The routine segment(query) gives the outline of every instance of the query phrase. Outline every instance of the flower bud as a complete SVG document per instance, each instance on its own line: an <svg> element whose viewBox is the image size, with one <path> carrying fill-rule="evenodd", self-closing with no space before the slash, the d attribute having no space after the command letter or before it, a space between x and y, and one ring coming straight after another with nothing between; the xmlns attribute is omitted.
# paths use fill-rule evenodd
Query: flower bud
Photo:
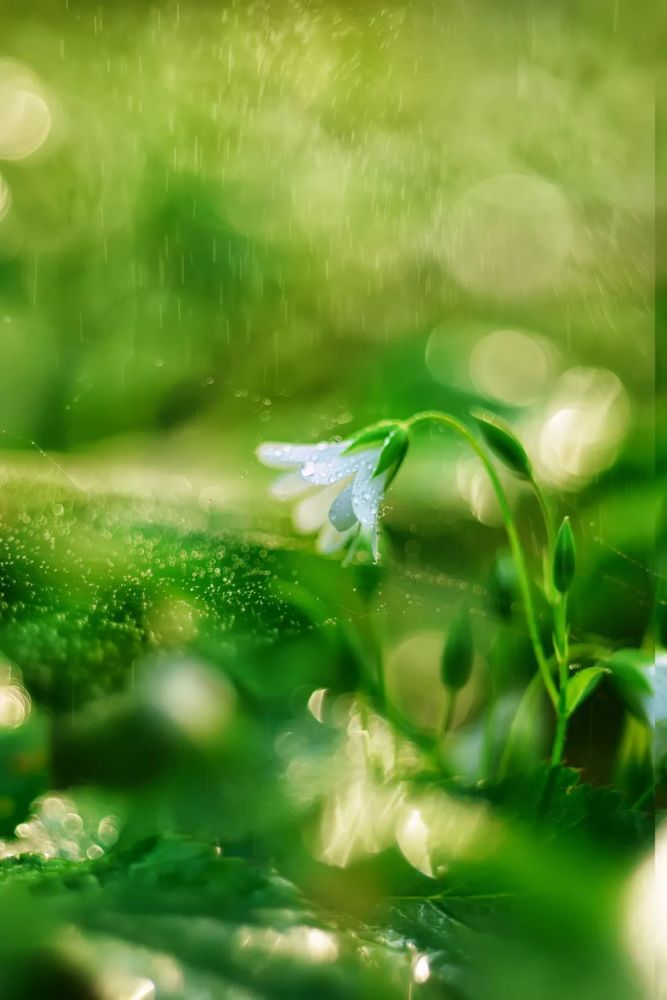
<svg viewBox="0 0 667 1000"><path fill-rule="evenodd" d="M473 663L474 653L473 639L469 616L467 611L463 611L454 622L446 639L441 662L441 679L444 686L453 691L457 691L464 687L469 679Z"/></svg>
<svg viewBox="0 0 667 1000"><path fill-rule="evenodd" d="M518 476L524 479L530 479L532 475L532 468L530 460L523 446L510 428L496 416L478 411L473 414L486 443L495 455L510 469Z"/></svg>
<svg viewBox="0 0 667 1000"><path fill-rule="evenodd" d="M488 599L493 612L502 619L509 621L512 617L513 606L517 599L517 588L516 571L513 559L509 553L504 552L497 555L492 567L488 585Z"/></svg>
<svg viewBox="0 0 667 1000"><path fill-rule="evenodd" d="M554 547L552 572L555 588L561 594L567 594L570 589L575 574L576 562L576 551L574 539L570 524L569 517L565 517L562 522L557 535Z"/></svg>

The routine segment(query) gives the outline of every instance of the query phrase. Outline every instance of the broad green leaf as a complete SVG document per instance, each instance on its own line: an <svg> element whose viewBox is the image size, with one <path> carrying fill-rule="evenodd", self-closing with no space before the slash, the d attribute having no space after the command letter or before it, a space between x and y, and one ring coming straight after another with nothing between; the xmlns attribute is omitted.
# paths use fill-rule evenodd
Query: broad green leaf
<svg viewBox="0 0 667 1000"><path fill-rule="evenodd" d="M573 714L576 710L593 692L607 671L602 667L596 666L581 670L568 679L566 690L566 704L568 715Z"/></svg>
<svg viewBox="0 0 667 1000"><path fill-rule="evenodd" d="M648 712L648 703L653 694L653 688L648 672L653 665L653 657L645 651L633 648L619 649L605 662L611 674L614 684L630 712L643 721L647 720Z"/></svg>

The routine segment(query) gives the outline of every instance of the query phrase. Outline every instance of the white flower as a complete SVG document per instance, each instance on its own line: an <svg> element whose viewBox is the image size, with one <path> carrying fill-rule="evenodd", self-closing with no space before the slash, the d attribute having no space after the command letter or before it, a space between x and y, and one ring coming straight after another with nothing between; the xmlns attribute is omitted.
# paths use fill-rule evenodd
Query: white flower
<svg viewBox="0 0 667 1000"><path fill-rule="evenodd" d="M257 450L257 456L262 463L272 468L288 470L274 482L271 492L278 499L299 501L294 510L294 521L296 529L305 533L319 530L318 550L326 554L335 551L360 534L369 540L374 559L378 559L378 531L379 509L386 487L396 473L407 448L407 434L397 423L376 425L348 440L332 443L322 442L317 444L263 443Z"/></svg>

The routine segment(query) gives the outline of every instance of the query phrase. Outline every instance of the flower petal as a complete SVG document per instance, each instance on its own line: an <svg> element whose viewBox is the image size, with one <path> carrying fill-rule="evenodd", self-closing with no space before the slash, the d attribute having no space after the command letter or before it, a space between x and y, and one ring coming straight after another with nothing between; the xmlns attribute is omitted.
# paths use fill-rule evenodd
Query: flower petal
<svg viewBox="0 0 667 1000"><path fill-rule="evenodd" d="M374 477L375 462L369 461L359 470L353 482L352 503L356 516L365 529L372 529L377 521L380 503L383 495L387 476L386 472Z"/></svg>
<svg viewBox="0 0 667 1000"><path fill-rule="evenodd" d="M328 487L316 491L299 502L293 511L293 519L296 529L302 533L309 533L322 527L328 520L329 509L341 489L340 485L336 483Z"/></svg>
<svg viewBox="0 0 667 1000"><path fill-rule="evenodd" d="M358 520L352 504L352 483L349 483L337 496L331 506L329 513L329 520L334 528L340 532L346 531L355 525Z"/></svg>
<svg viewBox="0 0 667 1000"><path fill-rule="evenodd" d="M304 464L301 470L301 474L304 479L314 484L327 485L337 482L355 473L368 459L369 454L375 456L379 453L377 448L371 452L365 451L354 452L349 454L343 454L348 445L347 440L329 446L329 448Z"/></svg>
<svg viewBox="0 0 667 1000"><path fill-rule="evenodd" d="M361 536L366 540L370 547L374 562L378 562L379 558L379 544L380 538L379 523L379 519L378 517L371 528L361 528Z"/></svg>
<svg viewBox="0 0 667 1000"><path fill-rule="evenodd" d="M326 452L330 446L325 442L316 444L297 444L282 442L264 442L256 450L256 454L261 463L272 468L283 469L288 469L314 460Z"/></svg>
<svg viewBox="0 0 667 1000"><path fill-rule="evenodd" d="M297 498L303 495L313 488L310 483L305 482L297 471L288 471L276 479L269 488L270 494L276 499L285 501Z"/></svg>
<svg viewBox="0 0 667 1000"><path fill-rule="evenodd" d="M356 514L362 526L362 533L369 541L374 560L377 562L379 555L379 511L389 471L387 470L378 476L374 475L376 463L366 463L363 468L359 471L353 483L352 503Z"/></svg>

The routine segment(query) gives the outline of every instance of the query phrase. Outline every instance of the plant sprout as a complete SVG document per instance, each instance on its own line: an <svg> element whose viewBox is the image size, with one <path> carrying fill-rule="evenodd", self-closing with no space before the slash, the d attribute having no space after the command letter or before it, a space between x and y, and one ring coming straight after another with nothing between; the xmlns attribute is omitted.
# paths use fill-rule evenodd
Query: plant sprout
<svg viewBox="0 0 667 1000"><path fill-rule="evenodd" d="M575 574L575 548L569 518L565 518L556 536L550 507L535 474L527 452L510 427L491 414L478 411L472 415L482 438L482 443L465 424L445 412L425 411L404 420L388 420L364 428L347 440L312 444L264 443L256 451L263 464L287 471L273 484L272 493L279 499L299 500L295 516L296 525L306 530L319 530L317 549L324 554L348 547L348 561L362 539L369 544L375 561L379 559L379 512L386 491L400 469L407 452L411 436L419 425L431 422L452 429L471 447L482 463L497 498L512 554L526 623L538 671L557 718L551 762L555 767L562 761L569 716L594 689L594 684L578 691L578 698L567 697L571 683L581 687L570 673L568 644L567 595ZM533 597L533 586L516 521L498 473L485 447L514 474L532 486L545 522L546 549L544 555L544 591L553 608L553 657L544 648ZM451 690L443 730L449 729L456 691L463 686L458 676L452 685L449 670L443 671L443 683ZM444 654L444 664L459 658L457 637L451 638ZM466 652L465 684L470 671L472 652ZM554 681L552 664L556 661L558 681ZM452 654L451 643L458 649Z"/></svg>

